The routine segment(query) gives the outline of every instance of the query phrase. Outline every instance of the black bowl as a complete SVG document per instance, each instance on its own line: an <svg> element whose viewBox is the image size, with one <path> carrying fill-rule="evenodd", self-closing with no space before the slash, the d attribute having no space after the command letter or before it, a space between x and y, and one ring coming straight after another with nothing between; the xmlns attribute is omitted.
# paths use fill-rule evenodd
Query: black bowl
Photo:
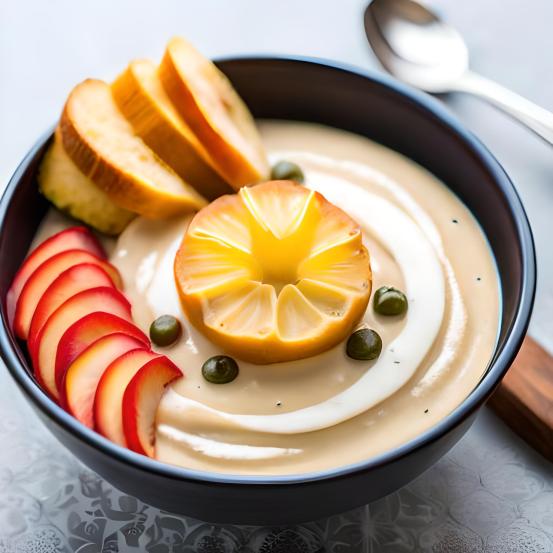
<svg viewBox="0 0 553 553"><path fill-rule="evenodd" d="M517 193L502 168L484 146L469 133L436 101L385 78L313 60L273 58L226 59L219 63L257 117L312 121L348 130L368 137L406 155L431 171L451 188L473 212L486 233L498 264L501 281L503 309L499 342L489 370L473 393L453 412L434 427L402 446L360 463L318 473L271 477L232 476L189 470L161 463L119 447L83 426L49 399L38 386L30 370L21 346L6 326L5 303L1 309L0 345L3 357L12 376L45 423L58 439L86 464L118 488L159 508L213 522L268 524L292 523L317 519L371 502L401 487L428 468L449 450L469 428L477 413L510 366L523 339L529 321L535 288L535 256L530 227ZM0 205L0 295L5 298L7 289L47 208L36 187L36 169L50 137L51 132L32 148L11 179Z"/></svg>

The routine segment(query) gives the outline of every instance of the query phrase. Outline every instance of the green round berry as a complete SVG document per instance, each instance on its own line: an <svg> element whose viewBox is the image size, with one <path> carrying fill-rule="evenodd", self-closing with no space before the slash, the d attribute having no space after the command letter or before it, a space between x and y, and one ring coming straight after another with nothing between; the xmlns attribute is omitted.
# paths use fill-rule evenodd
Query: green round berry
<svg viewBox="0 0 553 553"><path fill-rule="evenodd" d="M164 347L172 344L181 336L182 332L181 322L172 315L162 315L153 321L150 327L149 332L151 341L158 346Z"/></svg>
<svg viewBox="0 0 553 553"><path fill-rule="evenodd" d="M284 160L278 162L272 167L271 174L271 180L291 180L295 181L299 183L303 183L305 179L304 174L301 168L295 163Z"/></svg>
<svg viewBox="0 0 553 553"><path fill-rule="evenodd" d="M395 316L403 314L407 311L408 305L408 300L404 293L394 287L382 286L375 292L373 300L373 307L375 312L381 315L390 316Z"/></svg>
<svg viewBox="0 0 553 553"><path fill-rule="evenodd" d="M237 362L231 357L223 355L217 355L208 359L202 366L202 375L208 382L216 384L223 384L231 382L238 376L239 368Z"/></svg>
<svg viewBox="0 0 553 553"><path fill-rule="evenodd" d="M351 334L346 345L346 351L348 356L357 360L375 360L380 356L382 349L382 340L378 333L371 329L366 328L362 328Z"/></svg>

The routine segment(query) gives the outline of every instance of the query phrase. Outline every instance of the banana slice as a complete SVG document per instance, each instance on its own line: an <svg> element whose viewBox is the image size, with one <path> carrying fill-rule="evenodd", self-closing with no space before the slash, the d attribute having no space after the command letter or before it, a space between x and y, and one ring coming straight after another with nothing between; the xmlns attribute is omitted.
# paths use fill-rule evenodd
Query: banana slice
<svg viewBox="0 0 553 553"><path fill-rule="evenodd" d="M118 109L108 85L102 81L89 79L76 86L68 97L60 121L60 128L64 149L79 169L107 194L110 199L118 206L151 218L163 218L201 208L206 204L206 200L184 181L168 166L135 134L133 129Z"/></svg>
<svg viewBox="0 0 553 553"><path fill-rule="evenodd" d="M137 214L117 206L110 200L106 193L100 189L78 169L66 153L61 142L60 131L56 130L54 141L49 148L42 161L38 176L39 188L43 195L61 211L91 226L101 232L110 235L116 235L122 232Z"/></svg>
<svg viewBox="0 0 553 553"><path fill-rule="evenodd" d="M175 278L183 307L192 323L212 341L236 357L256 363L269 363L300 359L325 351L343 340L358 322L367 307L371 289L371 272L368 253L363 245L360 228L351 218L321 195L289 181L271 181L249 188L242 188L237 195L222 197L200 211L191 222L175 260Z"/></svg>
<svg viewBox="0 0 553 553"><path fill-rule="evenodd" d="M183 179L192 185L200 194L211 200L224 194L231 193L232 189L216 171L216 165L172 104L165 91L158 76L156 64L148 60L138 60L130 63L126 70L112 83L112 92L120 110L131 124L139 137Z"/></svg>
<svg viewBox="0 0 553 553"><path fill-rule="evenodd" d="M176 108L196 135L217 165L218 170L235 189L267 179L269 172L269 165L253 117L246 106L222 72L209 60L204 57L182 38L176 37L169 41L159 69L159 76L168 95Z"/></svg>

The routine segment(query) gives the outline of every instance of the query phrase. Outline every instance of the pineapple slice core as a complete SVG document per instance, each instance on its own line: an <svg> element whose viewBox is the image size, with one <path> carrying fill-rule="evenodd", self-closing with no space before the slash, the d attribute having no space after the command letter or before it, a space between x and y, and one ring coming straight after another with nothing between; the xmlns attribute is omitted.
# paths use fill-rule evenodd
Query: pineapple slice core
<svg viewBox="0 0 553 553"><path fill-rule="evenodd" d="M371 273L368 253L362 242L361 229L351 218L319 194L289 181L271 181L253 187L242 188L238 194L219 198L197 214L189 226L175 260L175 277L184 310L193 324L213 342L238 358L257 363L271 363L303 358L325 351L340 342L350 333L365 311L371 291Z"/></svg>

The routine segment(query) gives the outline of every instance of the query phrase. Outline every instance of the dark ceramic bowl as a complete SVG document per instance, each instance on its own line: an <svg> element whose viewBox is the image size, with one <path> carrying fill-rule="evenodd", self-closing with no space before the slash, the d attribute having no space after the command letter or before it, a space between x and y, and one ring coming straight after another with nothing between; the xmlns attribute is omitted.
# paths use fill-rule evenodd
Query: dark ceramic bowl
<svg viewBox="0 0 553 553"><path fill-rule="evenodd" d="M407 444L360 463L318 473L271 477L234 476L196 471L167 465L123 449L81 425L46 396L35 381L20 343L6 327L5 302L1 308L0 344L3 358L12 376L52 433L87 465L118 488L159 508L213 522L276 524L314 520L368 503L401 487L430 467L461 438L512 362L523 339L529 320L535 288L535 259L531 231L518 195L503 169L483 145L465 130L438 102L382 77L312 60L269 58L228 59L219 63L257 117L311 121L344 129L369 137L415 160L445 182L470 208L486 232L498 265L501 280L503 309L499 341L490 368L476 389L458 408L438 424ZM9 184L0 204L0 294L3 301L14 273L22 261L47 205L37 192L36 171L51 134L47 134L25 157Z"/></svg>

